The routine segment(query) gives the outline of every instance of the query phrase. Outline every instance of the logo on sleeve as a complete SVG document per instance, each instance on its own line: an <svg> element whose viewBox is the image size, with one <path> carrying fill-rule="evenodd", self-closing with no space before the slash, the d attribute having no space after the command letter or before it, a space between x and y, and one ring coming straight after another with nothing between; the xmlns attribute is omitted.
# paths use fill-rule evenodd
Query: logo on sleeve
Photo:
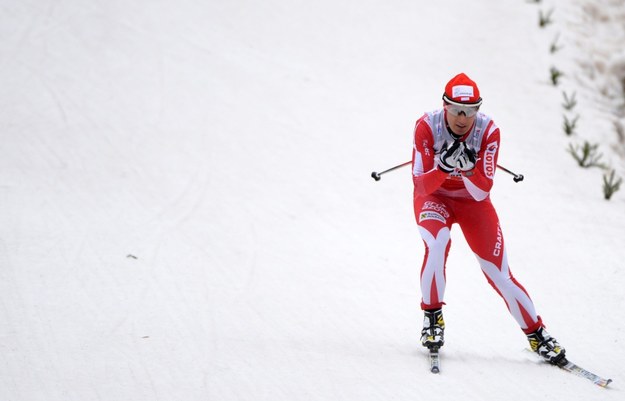
<svg viewBox="0 0 625 401"><path fill-rule="evenodd" d="M495 170L496 166L495 163L495 154L496 156L498 146L497 143L492 143L487 146L484 157L484 171L487 178L492 179L494 178Z"/></svg>

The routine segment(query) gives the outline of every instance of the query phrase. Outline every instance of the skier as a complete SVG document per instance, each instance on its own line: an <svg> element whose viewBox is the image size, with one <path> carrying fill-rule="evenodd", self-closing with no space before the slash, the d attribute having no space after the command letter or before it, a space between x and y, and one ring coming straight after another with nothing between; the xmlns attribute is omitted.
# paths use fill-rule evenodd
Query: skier
<svg viewBox="0 0 625 401"><path fill-rule="evenodd" d="M500 138L500 131L491 118L479 111L482 100L477 84L462 72L448 82L444 91L442 108L425 114L415 122L412 167L414 190L414 210L418 228L425 245L425 252L420 279L422 296L421 307L424 312L424 321L421 336L422 345L430 349L437 349L444 344L444 322L442 310L446 284L445 265L450 246L450 229L455 222L459 225L469 246L474 253L489 283L505 301L509 311L527 336L531 348L547 361L555 365L566 363L565 350L546 330L526 290L513 276L508 265L504 241L497 214L489 197L497 163Z"/></svg>

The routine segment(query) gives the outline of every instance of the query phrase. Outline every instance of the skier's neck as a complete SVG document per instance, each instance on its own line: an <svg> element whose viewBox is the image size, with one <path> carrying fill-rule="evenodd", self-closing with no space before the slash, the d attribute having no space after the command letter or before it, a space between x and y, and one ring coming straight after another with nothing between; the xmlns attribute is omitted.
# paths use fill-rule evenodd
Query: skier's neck
<svg viewBox="0 0 625 401"><path fill-rule="evenodd" d="M463 138L466 134L466 133L462 135L456 134L451 128L447 122L446 123L446 128L447 130L455 140L459 140Z"/></svg>

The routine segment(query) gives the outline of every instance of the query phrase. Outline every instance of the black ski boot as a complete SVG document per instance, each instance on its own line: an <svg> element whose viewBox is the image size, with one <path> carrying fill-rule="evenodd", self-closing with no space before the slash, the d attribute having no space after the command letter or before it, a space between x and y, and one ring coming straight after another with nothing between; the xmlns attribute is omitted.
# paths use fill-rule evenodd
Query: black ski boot
<svg viewBox="0 0 625 401"><path fill-rule="evenodd" d="M565 365L567 362L565 355L565 349L558 343L556 339L549 335L545 329L542 327L533 333L526 335L530 344L531 349L545 359L549 363L560 366Z"/></svg>
<svg viewBox="0 0 625 401"><path fill-rule="evenodd" d="M423 346L429 349L437 349L444 345L444 331L445 325L441 308L433 310L424 310L424 317L423 328L421 332L421 341Z"/></svg>

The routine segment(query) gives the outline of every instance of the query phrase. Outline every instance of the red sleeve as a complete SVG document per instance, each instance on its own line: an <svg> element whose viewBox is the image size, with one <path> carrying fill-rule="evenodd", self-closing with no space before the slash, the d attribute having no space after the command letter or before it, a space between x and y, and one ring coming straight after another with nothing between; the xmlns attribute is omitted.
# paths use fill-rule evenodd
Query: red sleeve
<svg viewBox="0 0 625 401"><path fill-rule="evenodd" d="M491 121L487 129L478 152L476 167L472 170L463 174L463 179L465 186L474 199L479 201L485 199L488 195L492 187L497 163L499 149L500 135L499 128Z"/></svg>
<svg viewBox="0 0 625 401"><path fill-rule="evenodd" d="M412 158L412 176L416 195L422 196L430 194L440 187L447 177L447 174L435 167L434 158L435 153L434 148L434 141L431 129L426 121L427 115L423 115L416 123L414 132L414 136Z"/></svg>

